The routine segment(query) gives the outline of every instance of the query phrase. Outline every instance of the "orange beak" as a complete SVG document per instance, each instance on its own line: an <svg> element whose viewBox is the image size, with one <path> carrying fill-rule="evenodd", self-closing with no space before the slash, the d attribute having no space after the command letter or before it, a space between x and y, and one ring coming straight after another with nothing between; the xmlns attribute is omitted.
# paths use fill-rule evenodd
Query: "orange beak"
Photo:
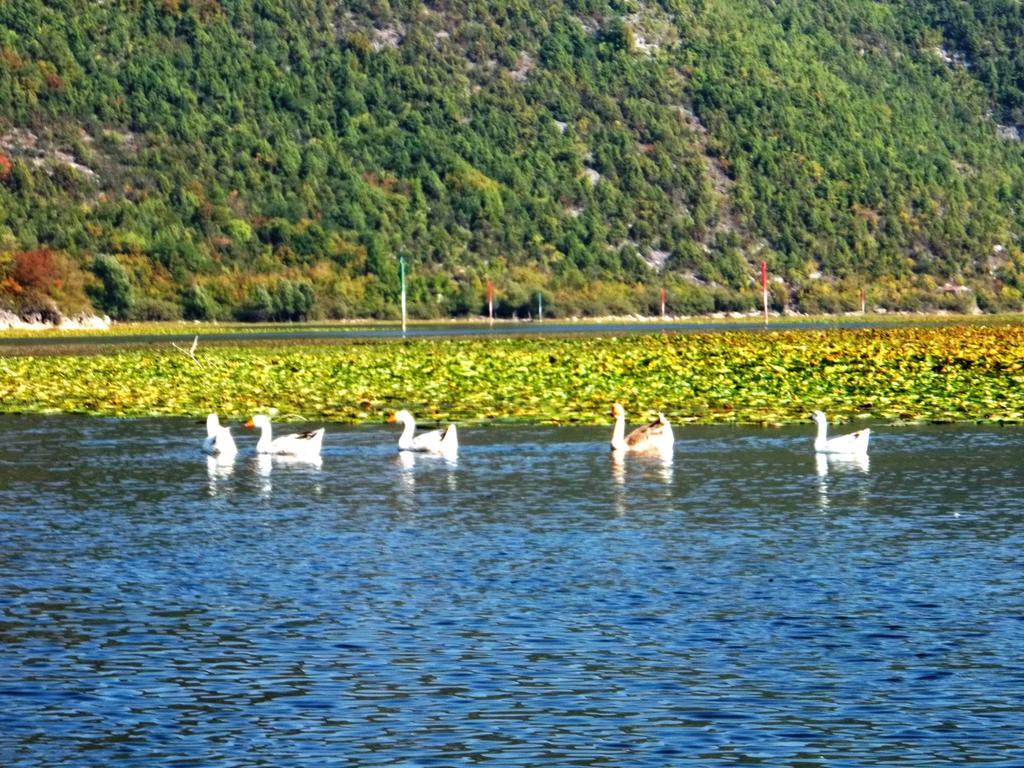
<svg viewBox="0 0 1024 768"><path fill-rule="evenodd" d="M252 419L250 419L245 422L243 426L250 429L254 428L254 423Z"/></svg>
<svg viewBox="0 0 1024 768"><path fill-rule="evenodd" d="M396 418L396 414L393 413L388 415L386 419L386 423L396 423L397 419Z"/></svg>

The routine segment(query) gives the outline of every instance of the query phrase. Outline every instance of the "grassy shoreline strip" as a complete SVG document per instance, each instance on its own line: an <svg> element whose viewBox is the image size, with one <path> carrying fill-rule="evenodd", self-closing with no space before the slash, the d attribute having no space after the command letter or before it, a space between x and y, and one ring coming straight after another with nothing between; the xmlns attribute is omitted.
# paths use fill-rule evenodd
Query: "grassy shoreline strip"
<svg viewBox="0 0 1024 768"><path fill-rule="evenodd" d="M651 411L662 410L676 422L778 424L805 420L812 409L821 408L842 421L858 417L889 421L1024 422L1024 325L1008 325L848 330L655 334L622 337L425 339L333 345L219 346L200 349L201 368L173 349L122 350L111 354L0 358L0 411L83 413L108 416L201 415L214 410L229 420L274 407L279 420L322 420L353 423L380 420L390 410L405 406L425 420L489 421L506 420L539 423L605 423L611 401L622 401L635 422Z"/></svg>
<svg viewBox="0 0 1024 768"><path fill-rule="evenodd" d="M105 338L179 336L234 335L243 336L254 333L287 336L298 332L332 334L373 330L394 330L402 327L399 320L354 319L309 321L289 323L197 322L185 321L119 322L104 330L81 328L0 328L0 344L4 341L95 338L99 344ZM850 313L830 315L772 315L769 324L801 325L826 325L837 328L846 326L859 327L865 324L884 327L935 325L985 325L1024 324L1024 315L1017 313L980 315L921 313ZM753 331L762 328L763 321L761 313L679 316L666 319L658 317L547 318L549 324L589 329L609 324L627 323L676 326L682 329L692 326L749 326ZM520 329L534 323L501 318L492 323L482 317L458 318L417 319L409 322L409 328L458 329L478 327Z"/></svg>

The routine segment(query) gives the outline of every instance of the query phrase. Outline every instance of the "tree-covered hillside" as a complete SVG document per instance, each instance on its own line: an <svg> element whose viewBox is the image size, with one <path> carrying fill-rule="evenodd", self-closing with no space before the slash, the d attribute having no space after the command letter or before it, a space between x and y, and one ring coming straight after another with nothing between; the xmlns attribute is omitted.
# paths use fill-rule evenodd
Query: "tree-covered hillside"
<svg viewBox="0 0 1024 768"><path fill-rule="evenodd" d="M75 312L92 306L115 317L281 319L393 315L401 256L407 261L412 313L425 317L480 313L492 279L499 313L525 315L542 295L546 314L600 314L655 310L663 286L672 312L748 309L759 304L758 264L765 259L773 275L772 303L812 311L853 309L863 288L871 304L893 308L1019 309L1024 281L1024 145L1016 130L1024 121L1024 22L1018 0L896 2L868 0L508 0L486 3L463 0L107 0L13 0L0 4L0 309Z"/></svg>

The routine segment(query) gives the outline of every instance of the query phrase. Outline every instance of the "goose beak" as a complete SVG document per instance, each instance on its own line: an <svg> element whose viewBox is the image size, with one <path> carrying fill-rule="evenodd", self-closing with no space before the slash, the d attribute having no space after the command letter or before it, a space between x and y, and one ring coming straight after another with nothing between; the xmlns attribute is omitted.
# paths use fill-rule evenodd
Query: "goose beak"
<svg viewBox="0 0 1024 768"><path fill-rule="evenodd" d="M388 415L386 419L386 423L396 423L397 419L396 414L392 413Z"/></svg>
<svg viewBox="0 0 1024 768"><path fill-rule="evenodd" d="M250 429L254 428L254 423L252 419L250 419L245 422L244 427Z"/></svg>

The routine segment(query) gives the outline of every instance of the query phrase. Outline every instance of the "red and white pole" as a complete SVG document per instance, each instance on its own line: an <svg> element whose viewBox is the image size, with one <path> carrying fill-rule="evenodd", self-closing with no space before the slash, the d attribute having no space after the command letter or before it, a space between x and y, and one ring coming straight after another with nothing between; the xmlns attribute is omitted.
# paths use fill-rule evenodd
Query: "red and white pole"
<svg viewBox="0 0 1024 768"><path fill-rule="evenodd" d="M663 286L661 289L661 318L665 320L666 314L666 292Z"/></svg>
<svg viewBox="0 0 1024 768"><path fill-rule="evenodd" d="M489 322L493 323L493 285L492 281L488 280L488 312Z"/></svg>
<svg viewBox="0 0 1024 768"><path fill-rule="evenodd" d="M768 320L768 298L767 275L767 270L766 261L762 260L761 264L763 299L764 322L767 326Z"/></svg>
<svg viewBox="0 0 1024 768"><path fill-rule="evenodd" d="M866 314L866 300L865 291L863 287L860 289L861 309L862 314Z"/></svg>

